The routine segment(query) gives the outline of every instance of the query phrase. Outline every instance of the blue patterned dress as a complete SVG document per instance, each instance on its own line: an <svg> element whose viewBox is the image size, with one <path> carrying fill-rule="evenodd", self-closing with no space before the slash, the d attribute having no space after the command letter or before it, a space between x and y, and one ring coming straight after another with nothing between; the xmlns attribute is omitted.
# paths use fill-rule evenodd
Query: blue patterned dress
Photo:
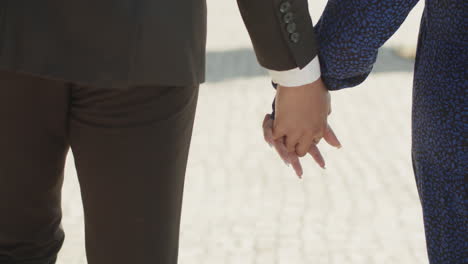
<svg viewBox="0 0 468 264"><path fill-rule="evenodd" d="M413 166L423 211L428 252L431 264L459 264L468 263L468 249L467 180L467 113L466 96L468 85L467 59L468 49L468 0L427 0L421 23L415 69L413 98L412 139ZM418 0L329 0L326 8L316 27L320 44L320 55L323 79L331 91L358 85L369 75L376 60L378 50L384 43L399 27Z"/></svg>

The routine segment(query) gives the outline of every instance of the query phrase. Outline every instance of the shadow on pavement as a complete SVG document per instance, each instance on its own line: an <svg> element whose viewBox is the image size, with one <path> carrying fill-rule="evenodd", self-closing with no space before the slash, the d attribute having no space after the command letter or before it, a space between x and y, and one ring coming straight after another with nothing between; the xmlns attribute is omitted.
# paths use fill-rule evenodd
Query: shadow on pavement
<svg viewBox="0 0 468 264"><path fill-rule="evenodd" d="M268 73L256 63L257 61L253 50L245 48L228 51L212 52L208 52L207 57L207 82L219 82L231 79L240 78L248 78L260 76L264 76ZM398 56L393 49L385 48L380 49L378 58L373 71L374 73L397 72L412 72L413 70L414 60L406 59Z"/></svg>

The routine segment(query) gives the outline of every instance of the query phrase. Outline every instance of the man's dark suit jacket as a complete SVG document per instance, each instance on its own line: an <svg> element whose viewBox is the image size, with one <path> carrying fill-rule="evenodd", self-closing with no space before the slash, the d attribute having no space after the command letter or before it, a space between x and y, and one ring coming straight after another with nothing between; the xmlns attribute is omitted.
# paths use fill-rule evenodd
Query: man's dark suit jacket
<svg viewBox="0 0 468 264"><path fill-rule="evenodd" d="M205 0L22 0L0 0L0 69L28 73L45 77L81 83L99 87L123 87L145 85L198 85L204 81L205 70L206 18L207 13ZM286 70L298 67L302 68L315 57L317 47L309 14L307 0L238 0L241 13L251 37L258 60L262 66L274 70Z"/></svg>

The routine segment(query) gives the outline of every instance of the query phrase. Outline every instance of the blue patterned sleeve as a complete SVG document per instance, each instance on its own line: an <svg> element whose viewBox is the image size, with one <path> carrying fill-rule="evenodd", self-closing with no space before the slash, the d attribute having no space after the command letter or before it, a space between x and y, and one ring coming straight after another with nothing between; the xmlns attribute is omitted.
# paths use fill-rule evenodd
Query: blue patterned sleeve
<svg viewBox="0 0 468 264"><path fill-rule="evenodd" d="M319 42L319 52L322 74L322 78L329 90L337 90L358 85L364 81L370 73L376 60L379 48L396 32L418 0L329 0L323 14L315 28Z"/></svg>

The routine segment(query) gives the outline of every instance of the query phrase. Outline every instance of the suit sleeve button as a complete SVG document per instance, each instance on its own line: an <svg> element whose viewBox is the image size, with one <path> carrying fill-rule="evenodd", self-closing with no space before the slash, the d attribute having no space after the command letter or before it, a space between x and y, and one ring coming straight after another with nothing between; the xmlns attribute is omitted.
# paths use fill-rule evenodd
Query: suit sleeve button
<svg viewBox="0 0 468 264"><path fill-rule="evenodd" d="M300 40L300 34L296 32L297 33L292 33L290 36L290 38L291 42L296 43L298 43Z"/></svg>
<svg viewBox="0 0 468 264"><path fill-rule="evenodd" d="M293 23L289 23L286 28L287 32L293 34L291 33L295 33L297 28L297 27L296 23L292 22Z"/></svg>
<svg viewBox="0 0 468 264"><path fill-rule="evenodd" d="M288 24L292 22L294 18L294 16L292 12L289 12L285 14L283 18L284 22Z"/></svg>
<svg viewBox="0 0 468 264"><path fill-rule="evenodd" d="M288 2L283 2L280 6L280 11L281 13L285 13L289 11L291 7L291 3L287 1Z"/></svg>

